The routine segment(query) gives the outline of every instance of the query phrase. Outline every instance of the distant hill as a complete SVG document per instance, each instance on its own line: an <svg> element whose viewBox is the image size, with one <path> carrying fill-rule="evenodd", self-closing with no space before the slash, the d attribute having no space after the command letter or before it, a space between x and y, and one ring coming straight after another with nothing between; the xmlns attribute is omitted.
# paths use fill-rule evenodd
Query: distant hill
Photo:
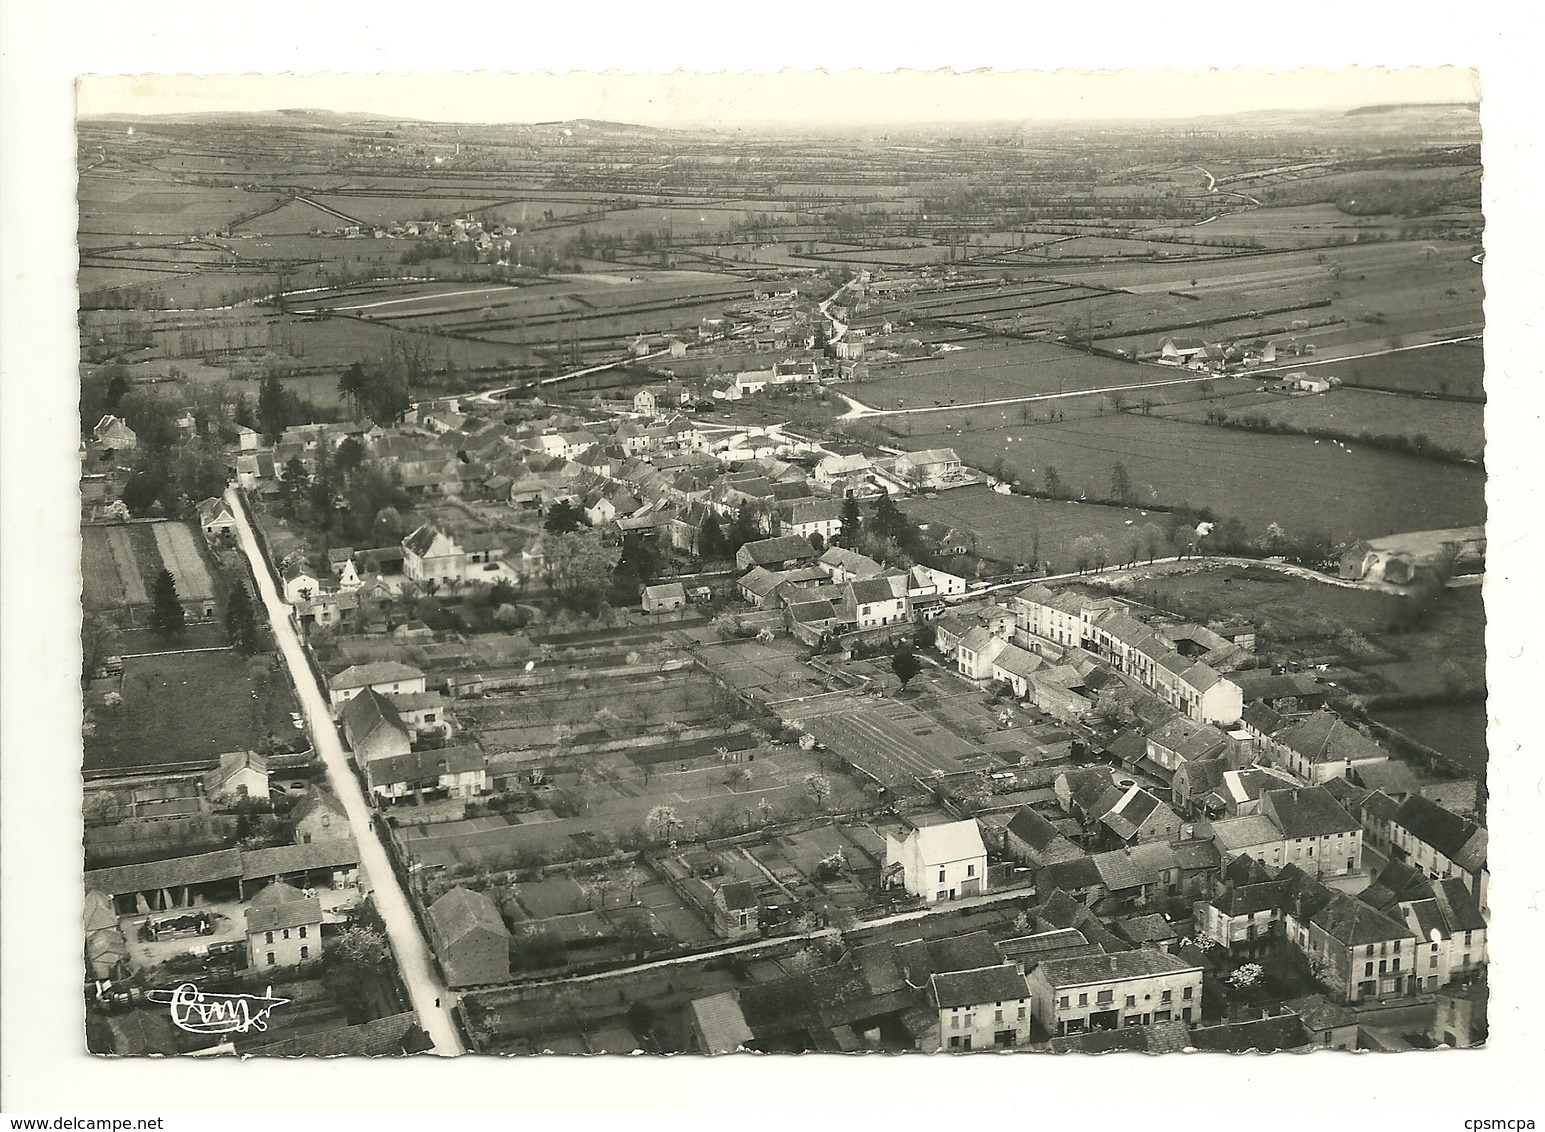
<svg viewBox="0 0 1545 1132"><path fill-rule="evenodd" d="M1445 111L1470 115L1479 114L1480 104L1475 102L1443 102L1437 103L1386 104L1364 106L1351 109L1344 112L1347 117L1363 115L1388 114L1406 112L1422 112Z"/></svg>

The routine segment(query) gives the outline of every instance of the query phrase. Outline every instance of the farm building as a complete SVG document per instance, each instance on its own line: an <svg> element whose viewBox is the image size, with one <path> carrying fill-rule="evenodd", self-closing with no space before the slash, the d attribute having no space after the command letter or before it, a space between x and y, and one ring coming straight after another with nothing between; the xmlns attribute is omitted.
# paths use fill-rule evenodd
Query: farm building
<svg viewBox="0 0 1545 1132"><path fill-rule="evenodd" d="M680 582L647 586L643 589L642 606L645 613L655 615L682 610L686 603L686 594L684 585Z"/></svg>

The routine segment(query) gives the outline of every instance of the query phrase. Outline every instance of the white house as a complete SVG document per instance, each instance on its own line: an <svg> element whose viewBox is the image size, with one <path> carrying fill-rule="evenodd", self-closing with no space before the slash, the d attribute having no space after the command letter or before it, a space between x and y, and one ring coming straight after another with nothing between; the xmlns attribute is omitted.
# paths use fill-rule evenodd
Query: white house
<svg viewBox="0 0 1545 1132"><path fill-rule="evenodd" d="M291 604L299 604L307 601L322 592L323 587L322 580L303 562L295 562L283 572L284 595L286 601Z"/></svg>
<svg viewBox="0 0 1545 1132"><path fill-rule="evenodd" d="M1010 962L989 967L955 972L933 973L930 977L930 994L939 1015L940 1049L956 1052L1014 1048L1028 1043L1031 1035L1030 993L1024 973L1017 964Z"/></svg>
<svg viewBox="0 0 1545 1132"><path fill-rule="evenodd" d="M906 591L905 576L882 577L847 582L843 611L857 628L864 629L904 623L910 619L910 602Z"/></svg>
<svg viewBox="0 0 1545 1132"><path fill-rule="evenodd" d="M898 866L905 891L930 903L984 894L988 887L986 850L976 820L967 820L915 828L900 839L888 833L886 839L886 871L890 871Z"/></svg>
<svg viewBox="0 0 1545 1132"><path fill-rule="evenodd" d="M221 497L211 497L200 502L197 506L201 528L206 536L229 533L236 525L234 516L228 504Z"/></svg>
<svg viewBox="0 0 1545 1132"><path fill-rule="evenodd" d="M962 469L961 461L953 449L935 449L903 454L897 457L894 465L897 476L911 486L919 490L935 488L952 479L960 476Z"/></svg>
<svg viewBox="0 0 1545 1132"><path fill-rule="evenodd" d="M1175 1020L1200 1020L1203 989L1203 968L1154 948L1145 947L1127 951L1052 959L1037 965L1028 976L1033 1016L1047 1032L1055 1036L1146 1025Z"/></svg>
<svg viewBox="0 0 1545 1132"><path fill-rule="evenodd" d="M366 689L370 688L383 695L422 693L426 691L426 676L422 671L412 666L394 661L383 661L369 664L351 666L329 678L328 685L331 706L335 711Z"/></svg>

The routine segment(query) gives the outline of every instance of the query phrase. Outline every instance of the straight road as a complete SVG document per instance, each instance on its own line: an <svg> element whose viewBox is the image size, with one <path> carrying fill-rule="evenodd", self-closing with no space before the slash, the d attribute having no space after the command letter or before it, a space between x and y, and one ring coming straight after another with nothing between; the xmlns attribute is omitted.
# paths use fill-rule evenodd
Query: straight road
<svg viewBox="0 0 1545 1132"><path fill-rule="evenodd" d="M1185 377L1099 388L1037 394L948 405L890 409L876 409L842 393L837 394L851 407L838 420L932 413L949 413L972 409L1067 399L1113 393L1122 394L1148 389L1199 383L1218 379L1221 375L1212 372ZM1159 367L1173 372L1174 367Z"/></svg>
<svg viewBox="0 0 1545 1132"><path fill-rule="evenodd" d="M315 749L322 755L329 787L344 807L393 952L421 1026L428 1034L438 1055L453 1056L466 1052L450 1013L450 995L439 978L428 948L371 822L371 811L359 784L349 768L326 699L312 675L287 605L277 592L256 541L245 510L230 487L226 497L235 518L239 543L250 564L276 640L287 662Z"/></svg>

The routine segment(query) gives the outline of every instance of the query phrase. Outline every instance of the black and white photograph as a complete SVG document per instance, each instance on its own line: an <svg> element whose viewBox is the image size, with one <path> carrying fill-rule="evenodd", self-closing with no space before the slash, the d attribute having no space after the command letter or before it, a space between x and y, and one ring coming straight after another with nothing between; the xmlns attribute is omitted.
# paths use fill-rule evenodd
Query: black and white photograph
<svg viewBox="0 0 1545 1132"><path fill-rule="evenodd" d="M429 84L479 121L382 114L399 83L342 82L369 109L314 109L287 79L81 79L79 128L86 1040L95 1054L505 1054L1425 1049L1487 1041L1487 910L1482 155L1474 74L1343 75L1360 105L1220 112L1232 84L1205 75L933 77L923 84L967 113L983 91L1040 105L1035 120L707 123L490 115L523 80L442 75ZM1045 117L1045 98L1127 86L1212 112L1160 117ZM809 80L860 105L902 79ZM283 109L218 109L243 94Z"/></svg>
<svg viewBox="0 0 1545 1132"><path fill-rule="evenodd" d="M1387 67L1374 50L1351 66L1223 68L1161 51L1143 68L1027 66L977 70L594 68L74 69L68 125L51 124L73 225L62 361L17 372L18 322L7 318L7 562L62 576L63 606L45 615L7 578L7 770L54 775L38 813L6 807L7 997L58 1030L84 1082L78 1111L174 1112L172 1081L209 1081L192 1110L240 1108L229 1092L320 1070L344 1092L403 1073L402 1107L373 1084L369 1102L404 1116L469 1067L491 1092L561 1080L577 1112L636 1078L669 1108L772 1103L806 1073L890 1121L926 1081L939 1105L971 1081L1036 1082L1059 1115L1079 1111L1055 1083L1116 1104L1128 1066L1174 1091L1323 1080L1415 1089L1530 1057L1491 1030L1529 1008L1518 974L1538 929L1536 874L1511 871L1539 817L1527 722L1528 546L1518 516L1538 395L1507 327L1532 291L1498 278L1488 77L1474 59ZM49 387L47 476L68 480L30 543L17 463L27 382ZM64 909L46 944L69 990L27 991L11 945L30 897ZM49 694L16 695L19 634L41 620L65 663ZM1527 1089L1477 1095L1443 1127L1532 1128ZM27 878L31 853L67 879Z"/></svg>

